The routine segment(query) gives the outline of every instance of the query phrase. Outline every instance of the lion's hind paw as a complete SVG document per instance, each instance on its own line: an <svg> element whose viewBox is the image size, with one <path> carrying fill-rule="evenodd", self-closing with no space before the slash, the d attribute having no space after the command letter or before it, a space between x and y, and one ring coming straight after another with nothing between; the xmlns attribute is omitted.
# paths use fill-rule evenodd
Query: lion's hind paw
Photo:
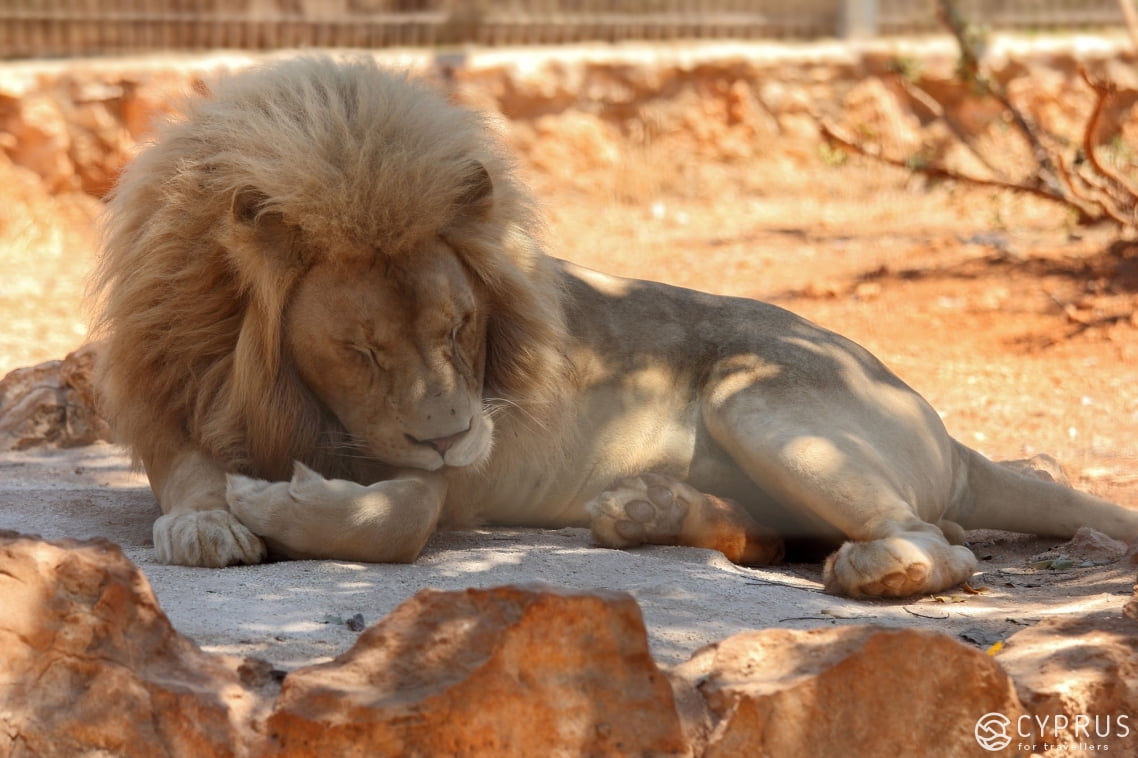
<svg viewBox="0 0 1138 758"><path fill-rule="evenodd" d="M976 563L975 555L966 547L948 544L942 536L924 532L916 532L863 542L847 542L827 560L824 570L824 582L827 593L859 598L901 598L941 591L966 581L973 573Z"/></svg>
<svg viewBox="0 0 1138 758"><path fill-rule="evenodd" d="M644 476L624 479L589 502L586 507L592 517L591 528L595 541L603 547L622 548L645 544L675 544L690 506L677 490L687 485L660 475L648 474Z"/></svg>
<svg viewBox="0 0 1138 758"><path fill-rule="evenodd" d="M255 564L264 561L266 554L265 543L225 509L165 514L155 521L153 528L154 541L158 560L162 563L193 566L220 567L237 564Z"/></svg>

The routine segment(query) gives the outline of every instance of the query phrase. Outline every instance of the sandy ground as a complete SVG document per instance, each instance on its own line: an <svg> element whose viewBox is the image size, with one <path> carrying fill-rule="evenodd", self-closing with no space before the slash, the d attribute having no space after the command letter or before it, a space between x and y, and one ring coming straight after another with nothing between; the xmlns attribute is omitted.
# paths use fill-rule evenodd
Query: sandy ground
<svg viewBox="0 0 1138 758"><path fill-rule="evenodd" d="M1076 484L1132 508L1138 506L1138 331L1138 256L1133 247L1107 254L1114 237L1109 230L1072 228L1062 210L1009 195L920 182L857 160L834 166L812 161L774 159L760 166L701 168L682 188L664 187L630 163L628 181L555 186L533 177L550 210L550 251L614 273L655 278L705 290L771 299L865 343L935 404L953 434L992 457L1009 459L1046 451L1063 461ZM154 561L149 527L158 510L143 480L130 474L122 454L108 445L70 451L30 451L0 455L0 528L60 537L111 538L144 570L176 627L209 650L258 655L285 669L327 658L347 648L356 636L354 616L372 624L421 587L458 588L540 580L570 587L620 589L634 594L644 610L654 651L661 662L676 663L704 644L744 629L870 623L934 628L984 648L1045 616L1121 607L1136 576L1131 562L1043 569L1032 562L1057 542L992 533L971 535L982 569L972 584L985 590L903 602L850 602L821 593L817 564L758 570L735 567L713 552L682 548L651 548L625 552L595 549L584 530L495 530L439 534L414 566L371 566L333 561L285 563L214 570L161 566ZM0 251L19 288L0 289L0 371L56 357L80 342L84 317L77 298L93 257L81 244L48 256L17 247Z"/></svg>
<svg viewBox="0 0 1138 758"><path fill-rule="evenodd" d="M0 454L0 528L39 534L48 539L104 537L113 541L143 570L175 627L207 650L260 657L285 670L324 660L348 649L363 626L376 622L420 588L460 589L540 581L578 589L601 588L631 592L643 610L653 651L659 663L680 663L700 647L740 631L769 627L800 628L863 623L935 629L982 649L1047 616L1119 609L1131 593L1135 571L1129 562L1055 570L1030 564L1061 542L994 532L972 532L972 544L982 559L974 594L961 590L903 602L845 600L822 593L816 563L755 570L734 566L715 551L658 546L623 552L593 547L587 530L492 529L439 533L414 565L370 565L337 561L300 561L213 570L161 565L155 561L149 526L159 511L143 478L130 472L127 459L111 445L99 445L76 450Z"/></svg>

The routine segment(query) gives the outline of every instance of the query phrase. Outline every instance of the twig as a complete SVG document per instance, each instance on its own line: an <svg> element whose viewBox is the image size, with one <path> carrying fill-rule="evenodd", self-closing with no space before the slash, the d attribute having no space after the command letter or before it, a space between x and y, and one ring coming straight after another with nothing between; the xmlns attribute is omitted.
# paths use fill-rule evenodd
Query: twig
<svg viewBox="0 0 1138 758"><path fill-rule="evenodd" d="M951 0L938 0L940 18L956 39L961 53L961 72L965 79L973 84L983 93L995 99L1009 114L1017 129L1027 141L1037 164L1041 170L1036 178L1058 199L1066 199L1067 195L1061 182L1057 180L1058 173L1051 155L1039 138L1035 130L1026 117L1010 100L1003 88L990 80L981 70L981 55L977 48L980 42L969 31L968 25Z"/></svg>
<svg viewBox="0 0 1138 758"><path fill-rule="evenodd" d="M983 154L973 143L966 130L961 129L959 125L936 99L915 84L909 81L903 76L898 75L898 79L902 87L908 95L927 109L936 117L942 120L957 139L977 160L995 176L1002 180L1007 180L1006 175Z"/></svg>
<svg viewBox="0 0 1138 758"><path fill-rule="evenodd" d="M1138 188L1099 160L1096 148L1101 117L1108 101L1115 91L1113 85L1097 82L1082 68L1080 73L1097 98L1084 130L1081 147L1090 170L1086 171L1068 165L1055 137L1040 129L1013 103L1002 85L988 77L982 66L983 38L969 25L952 0L938 0L938 16L956 40L960 51L958 75L978 93L990 97L1001 106L1029 147L1036 165L1036 172L1020 181L1011 180L985 157L968 135L955 124L943 105L918 87L901 78L901 84L908 94L946 124L957 138L996 178L982 178L930 163L920 165L884 154L880 148L874 149L843 133L841 129L821 118L817 118L820 130L829 140L853 151L885 163L930 176L1030 194L1065 205L1076 212L1079 224L1108 219L1124 228L1133 228L1138 220Z"/></svg>
<svg viewBox="0 0 1138 758"><path fill-rule="evenodd" d="M936 165L925 165L915 168L910 162L892 157L877 151L872 151L853 139L841 133L840 129L823 119L818 119L819 127L824 136L857 153L891 165L935 177L965 182L977 185L1028 193L1055 202L1071 205L1071 200L1062 193L1056 193L1046 188L1039 186L1020 184L1006 180L977 177ZM1076 210L1083 210L1076 206Z"/></svg>
<svg viewBox="0 0 1138 758"><path fill-rule="evenodd" d="M1138 202L1138 189L1110 167L1100 161L1097 155L1097 138L1101 116L1106 104L1116 91L1116 87L1111 83L1105 83L1093 79L1085 68L1080 68L1080 75L1096 94L1096 100L1083 134L1083 152L1094 170L1108 181L1106 189L1115 201L1123 206L1118 212L1129 211L1132 215ZM1121 223L1133 223L1133 219Z"/></svg>
<svg viewBox="0 0 1138 758"><path fill-rule="evenodd" d="M1088 190L1080 186L1076 186L1076 180L1095 189L1095 185L1080 173L1072 172L1061 158L1057 158L1052 165L1059 180L1065 189L1060 200L1076 211L1079 223L1089 223L1101 219L1104 213L1109 214L1109 203L1105 202L1100 198L1094 197L1088 197ZM1092 211L1088 204L1095 206L1099 209L1098 214Z"/></svg>
<svg viewBox="0 0 1138 758"><path fill-rule="evenodd" d="M1062 299L1052 292L1045 289L1043 293L1057 305L1069 322L1080 325L1084 327L1090 326L1092 322L1079 314L1077 308L1074 304Z"/></svg>

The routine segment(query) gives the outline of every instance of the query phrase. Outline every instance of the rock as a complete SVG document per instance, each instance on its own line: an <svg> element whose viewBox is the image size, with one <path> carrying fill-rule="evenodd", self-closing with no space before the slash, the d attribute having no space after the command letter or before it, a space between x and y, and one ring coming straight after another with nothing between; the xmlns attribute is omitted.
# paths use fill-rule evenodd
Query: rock
<svg viewBox="0 0 1138 758"><path fill-rule="evenodd" d="M800 755L967 755L979 753L975 730L980 717L997 712L1013 722L1024 713L1011 680L991 657L938 633L864 626L848 626L807 631L772 629L739 634L703 649L675 671L675 676L693 684L705 697L710 719L705 756L764 755L781 756ZM1014 740L1002 754L1015 753Z"/></svg>
<svg viewBox="0 0 1138 758"><path fill-rule="evenodd" d="M538 586L506 587L459 592L421 591L389 616L363 633L351 649L331 662L295 671L285 678L276 708L267 722L268 754L294 757L342 755L689 755L668 681L650 657L642 617L634 599L622 593L581 593Z"/></svg>
<svg viewBox="0 0 1138 758"><path fill-rule="evenodd" d="M156 123L174 115L175 107L179 99L192 89L204 87L203 83L194 74L179 70L157 70L140 73L137 81L129 80L123 82L122 121L123 127L135 142L151 138Z"/></svg>
<svg viewBox="0 0 1138 758"><path fill-rule="evenodd" d="M3 599L0 632L0 756L53 758L83 755L147 756L236 756L235 746L250 743L257 699L242 682L242 665L237 659L205 653L174 631L142 574L108 541L50 543L4 531L0 536L0 595Z"/></svg>
<svg viewBox="0 0 1138 758"><path fill-rule="evenodd" d="M1030 558L1030 563L1038 563L1063 560L1075 567L1087 564L1100 565L1116 562L1125 557L1130 547L1124 542L1113 538L1089 527L1081 527L1068 542Z"/></svg>
<svg viewBox="0 0 1138 758"><path fill-rule="evenodd" d="M999 461L1000 465L1016 471L1022 474L1069 487L1073 486L1067 474L1060 463L1053 457L1047 454L1038 454L1026 459Z"/></svg>
<svg viewBox="0 0 1138 758"><path fill-rule="evenodd" d="M619 143L620 135L612 125L591 114L576 112L569 112L564 114L543 116L535 120L533 141L526 153L528 161L541 172L565 180L580 172L601 169L610 169L618 164L620 157Z"/></svg>
<svg viewBox="0 0 1138 758"><path fill-rule="evenodd" d="M33 367L17 369L6 375L0 382L0 450L17 450L32 446L57 437L63 425L65 410L63 398L65 392L60 375L61 361L49 361Z"/></svg>
<svg viewBox="0 0 1138 758"><path fill-rule="evenodd" d="M172 629L142 574L109 542L49 542L0 531L0 757L112 755L120 756L511 755L911 755L978 755L977 735L995 738L994 755L1057 749L1138 752L1138 624L1114 612L1052 619L1013 636L995 659L935 632L865 626L796 630L771 629L740 634L704 649L665 676L650 657L639 608L628 594L510 586L460 592L422 591L361 636L354 647L330 663L298 669L285 677L279 691L267 663L205 653Z"/></svg>
<svg viewBox="0 0 1138 758"><path fill-rule="evenodd" d="M923 142L920 122L894 88L881 79L870 77L863 80L851 88L842 101L840 123L846 133L857 135L868 143L873 144L885 155L905 158L919 150Z"/></svg>
<svg viewBox="0 0 1138 758"><path fill-rule="evenodd" d="M110 439L110 427L97 410L98 402L92 376L98 347L91 343L71 353L63 361L50 361L32 367L14 370L0 381L0 450L20 450L38 446L73 447Z"/></svg>
<svg viewBox="0 0 1138 758"><path fill-rule="evenodd" d="M1087 745L1106 746L1117 754L1138 755L1138 626L1132 618L1120 617L1114 612L1100 612L1080 617L1070 616L1054 617L1013 635L997 659L1015 680L1020 699L1031 712L1035 744L1057 746L1062 750L1085 750Z"/></svg>
<svg viewBox="0 0 1138 758"><path fill-rule="evenodd" d="M71 137L69 126L61 105L49 93L35 92L14 100L0 99L0 132L10 134L12 139L3 146L14 164L28 168L38 175L49 192L54 193L79 187L75 167L70 157Z"/></svg>
<svg viewBox="0 0 1138 758"><path fill-rule="evenodd" d="M98 417L99 407L98 389L94 385L94 365L99 358L99 343L89 343L64 357L63 363L59 363L59 377L74 394L74 406L81 407L90 415L94 415L97 420L91 420L91 427L101 429L107 424ZM98 426L101 421L102 427Z"/></svg>

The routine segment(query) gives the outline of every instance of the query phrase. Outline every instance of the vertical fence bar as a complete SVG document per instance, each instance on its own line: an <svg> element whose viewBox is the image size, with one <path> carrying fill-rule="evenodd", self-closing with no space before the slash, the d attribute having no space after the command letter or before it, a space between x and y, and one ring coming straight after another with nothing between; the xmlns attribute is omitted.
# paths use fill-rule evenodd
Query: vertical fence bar
<svg viewBox="0 0 1138 758"><path fill-rule="evenodd" d="M748 38L815 38L835 35L846 40L880 35L942 32L931 0L0 0L0 58L135 52L170 49L195 50L228 47L272 49L302 46L351 46L564 43L598 41ZM1133 11L1135 0L958 0L960 9L972 22L1000 30L1081 30L1108 27L1122 30L1124 10Z"/></svg>
<svg viewBox="0 0 1138 758"><path fill-rule="evenodd" d="M847 39L859 39L872 37L877 35L878 27L878 0L847 0L841 3L841 12L839 18L838 36Z"/></svg>

